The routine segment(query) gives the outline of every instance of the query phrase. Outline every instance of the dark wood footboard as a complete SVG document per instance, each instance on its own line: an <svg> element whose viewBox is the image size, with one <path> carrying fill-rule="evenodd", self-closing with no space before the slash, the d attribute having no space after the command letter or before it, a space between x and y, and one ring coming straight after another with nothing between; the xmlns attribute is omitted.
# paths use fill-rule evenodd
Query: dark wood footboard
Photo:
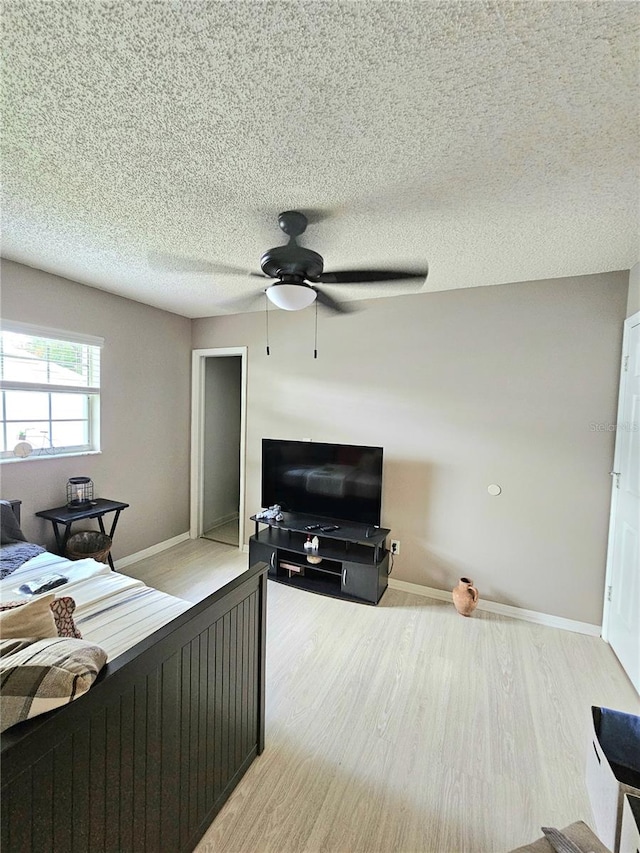
<svg viewBox="0 0 640 853"><path fill-rule="evenodd" d="M4 853L54 853L106 851L118 853L191 851L248 767L264 747L264 695L266 612L266 564L258 564L107 665L90 691L68 706L21 724L2 734L2 816L1 847Z"/></svg>

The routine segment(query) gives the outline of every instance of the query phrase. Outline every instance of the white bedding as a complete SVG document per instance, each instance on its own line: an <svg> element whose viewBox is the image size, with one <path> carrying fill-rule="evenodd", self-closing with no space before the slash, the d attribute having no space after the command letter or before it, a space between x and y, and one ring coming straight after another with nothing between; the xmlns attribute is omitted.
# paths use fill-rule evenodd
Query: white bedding
<svg viewBox="0 0 640 853"><path fill-rule="evenodd" d="M68 582L53 590L57 597L69 595L76 601L74 620L84 638L102 647L111 660L192 606L191 603L148 587L140 581L110 570L109 566L91 559L72 561L46 552L29 560L8 577L0 581L0 601L31 600L35 597L18 592L21 584L52 574L59 574L68 578Z"/></svg>

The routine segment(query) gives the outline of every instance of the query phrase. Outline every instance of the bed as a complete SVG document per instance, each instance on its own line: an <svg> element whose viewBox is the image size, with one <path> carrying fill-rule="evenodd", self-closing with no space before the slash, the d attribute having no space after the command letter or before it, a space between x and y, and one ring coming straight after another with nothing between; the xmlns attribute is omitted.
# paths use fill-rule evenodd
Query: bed
<svg viewBox="0 0 640 853"><path fill-rule="evenodd" d="M255 565L195 606L166 595L159 626L141 640L127 635L128 628L109 630L108 608L89 589L87 574L106 585L107 571L121 588L125 609L144 599L153 605L155 591L89 561L66 565L50 555L41 554L0 584L0 597L5 601L18 581L47 564L49 570L67 571L70 583L55 590L77 599L76 622L86 640L103 643L109 659L90 690L70 704L10 728L1 734L1 846L6 853L56 851L110 851L114 852L191 851L255 757L263 751L266 603L266 564Z"/></svg>

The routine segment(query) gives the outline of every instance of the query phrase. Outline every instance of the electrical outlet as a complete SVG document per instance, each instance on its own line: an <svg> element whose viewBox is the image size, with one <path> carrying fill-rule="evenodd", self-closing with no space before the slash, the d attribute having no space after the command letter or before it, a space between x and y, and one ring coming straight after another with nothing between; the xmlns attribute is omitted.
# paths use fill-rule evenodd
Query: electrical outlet
<svg viewBox="0 0 640 853"><path fill-rule="evenodd" d="M391 540L391 554L395 555L399 555L400 551L400 541L398 540Z"/></svg>

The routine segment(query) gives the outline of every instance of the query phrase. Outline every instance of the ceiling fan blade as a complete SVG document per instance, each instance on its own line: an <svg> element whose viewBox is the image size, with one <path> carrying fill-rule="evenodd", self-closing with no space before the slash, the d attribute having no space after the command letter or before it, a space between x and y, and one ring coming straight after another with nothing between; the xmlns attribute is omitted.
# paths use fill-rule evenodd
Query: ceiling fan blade
<svg viewBox="0 0 640 853"><path fill-rule="evenodd" d="M176 273L220 274L246 276L253 274L250 270L228 265L221 264L211 261L192 258L161 252L148 252L148 258L149 266L161 272Z"/></svg>
<svg viewBox="0 0 640 853"><path fill-rule="evenodd" d="M342 211L342 207L336 205L332 207L316 208L311 208L303 207L302 211L307 217L309 225L313 225L321 223L338 215Z"/></svg>
<svg viewBox="0 0 640 853"><path fill-rule="evenodd" d="M398 271L400 270L346 270L331 272L324 272L319 276L318 281L325 284L361 284L373 282L397 282L415 279L426 279L428 272L428 267L420 269Z"/></svg>
<svg viewBox="0 0 640 853"><path fill-rule="evenodd" d="M264 307L265 294L264 290L259 290L254 293L217 303L222 308L234 312L248 311L252 309L257 310L261 306L261 302Z"/></svg>
<svg viewBox="0 0 640 853"><path fill-rule="evenodd" d="M317 294L316 299L321 305L335 313L346 314L356 310L346 303L339 302L322 290L315 288Z"/></svg>

